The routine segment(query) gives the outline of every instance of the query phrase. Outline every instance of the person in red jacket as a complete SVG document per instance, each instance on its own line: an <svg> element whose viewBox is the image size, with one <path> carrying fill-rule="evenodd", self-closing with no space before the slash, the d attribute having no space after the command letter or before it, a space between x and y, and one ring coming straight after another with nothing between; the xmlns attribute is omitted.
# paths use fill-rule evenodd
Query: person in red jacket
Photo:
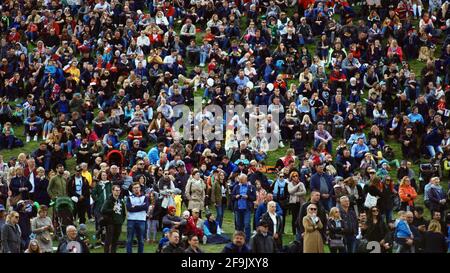
<svg viewBox="0 0 450 273"><path fill-rule="evenodd" d="M195 235L199 237L199 238L203 238L204 233L202 228L203 226L203 221L199 216L199 210L195 208L193 209L192 210L192 216L189 217L187 221L186 227L184 232L187 236L191 235Z"/></svg>
<svg viewBox="0 0 450 273"><path fill-rule="evenodd" d="M330 86L335 89L337 88L341 88L344 90L345 90L346 80L347 80L346 76L341 70L339 66L334 66L333 70L330 74L329 83L330 81Z"/></svg>
<svg viewBox="0 0 450 273"><path fill-rule="evenodd" d="M132 129L129 133L127 137L129 143L129 147L132 147L132 145L135 140L139 141L141 147L142 147L143 135L142 133L137 126L136 126L132 128Z"/></svg>
<svg viewBox="0 0 450 273"><path fill-rule="evenodd" d="M400 182L399 191L399 195L401 202L401 207L400 209L405 211L410 207L414 207L414 201L417 197L417 194L415 189L411 185L410 180L408 176L404 176L401 180Z"/></svg>

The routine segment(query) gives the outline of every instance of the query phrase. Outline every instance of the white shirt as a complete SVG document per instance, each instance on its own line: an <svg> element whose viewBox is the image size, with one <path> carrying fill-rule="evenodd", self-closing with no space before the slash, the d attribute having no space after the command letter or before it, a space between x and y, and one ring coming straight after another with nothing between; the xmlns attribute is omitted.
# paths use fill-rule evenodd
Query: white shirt
<svg viewBox="0 0 450 273"><path fill-rule="evenodd" d="M35 183L35 177L33 172L30 172L29 179L30 182L32 186L32 190L31 188L30 193L34 193Z"/></svg>
<svg viewBox="0 0 450 273"><path fill-rule="evenodd" d="M140 35L137 39L136 44L141 47L144 46L150 46L150 40L148 36L144 35L145 36Z"/></svg>
<svg viewBox="0 0 450 273"><path fill-rule="evenodd" d="M269 215L272 220L274 224L273 228L273 232L274 234L277 233L277 219L276 214L273 214L269 212Z"/></svg>

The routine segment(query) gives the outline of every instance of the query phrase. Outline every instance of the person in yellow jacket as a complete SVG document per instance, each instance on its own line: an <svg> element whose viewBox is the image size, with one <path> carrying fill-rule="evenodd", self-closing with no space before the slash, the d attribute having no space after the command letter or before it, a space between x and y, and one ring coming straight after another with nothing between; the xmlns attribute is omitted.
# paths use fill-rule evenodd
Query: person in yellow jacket
<svg viewBox="0 0 450 273"><path fill-rule="evenodd" d="M80 69L77 67L78 63L76 60L72 60L68 66L64 68L64 72L70 74L70 77L74 80L75 80L77 84L79 83L80 79Z"/></svg>

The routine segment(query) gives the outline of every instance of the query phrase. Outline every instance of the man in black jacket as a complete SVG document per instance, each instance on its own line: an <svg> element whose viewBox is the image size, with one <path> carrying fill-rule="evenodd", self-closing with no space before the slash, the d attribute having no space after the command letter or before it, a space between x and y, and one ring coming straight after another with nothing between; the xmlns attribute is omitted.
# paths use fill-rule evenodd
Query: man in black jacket
<svg viewBox="0 0 450 273"><path fill-rule="evenodd" d="M90 204L90 189L89 184L86 178L81 175L81 168L78 164L75 168L75 174L72 176L67 185L67 191L70 198L76 197L78 200L76 203L75 215L78 215L80 224L85 224L86 220L85 216L87 211Z"/></svg>
<svg viewBox="0 0 450 273"><path fill-rule="evenodd" d="M180 231L175 230L171 230L169 233L169 244L165 246L162 250L162 253L184 253L184 252L183 248L180 247L179 242L180 237L179 232Z"/></svg>
<svg viewBox="0 0 450 273"><path fill-rule="evenodd" d="M86 245L77 235L77 230L75 226L71 225L69 225L66 229L66 233L67 235L65 239L59 244L57 251L57 253L89 253L89 249Z"/></svg>
<svg viewBox="0 0 450 273"><path fill-rule="evenodd" d="M277 247L275 241L272 236L268 234L269 228L269 223L263 220L259 223L258 229L257 227L257 232L250 240L250 241L249 245L252 253L276 253L277 251Z"/></svg>

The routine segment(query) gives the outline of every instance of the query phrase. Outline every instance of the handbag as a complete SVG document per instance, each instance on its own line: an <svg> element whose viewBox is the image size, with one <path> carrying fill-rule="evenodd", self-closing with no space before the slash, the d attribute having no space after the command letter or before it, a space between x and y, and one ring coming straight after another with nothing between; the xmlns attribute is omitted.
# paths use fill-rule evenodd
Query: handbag
<svg viewBox="0 0 450 273"><path fill-rule="evenodd" d="M51 241L51 237L50 234L46 233L44 235L43 233L40 237L41 241L44 241L42 242L47 243Z"/></svg>
<svg viewBox="0 0 450 273"><path fill-rule="evenodd" d="M365 207L367 208L371 208L376 206L377 204L378 199L379 197L372 196L370 193L367 193L366 198L364 204Z"/></svg>
<svg viewBox="0 0 450 273"><path fill-rule="evenodd" d="M343 248L345 246L344 243L342 236L341 238L329 239L329 247L334 248Z"/></svg>

